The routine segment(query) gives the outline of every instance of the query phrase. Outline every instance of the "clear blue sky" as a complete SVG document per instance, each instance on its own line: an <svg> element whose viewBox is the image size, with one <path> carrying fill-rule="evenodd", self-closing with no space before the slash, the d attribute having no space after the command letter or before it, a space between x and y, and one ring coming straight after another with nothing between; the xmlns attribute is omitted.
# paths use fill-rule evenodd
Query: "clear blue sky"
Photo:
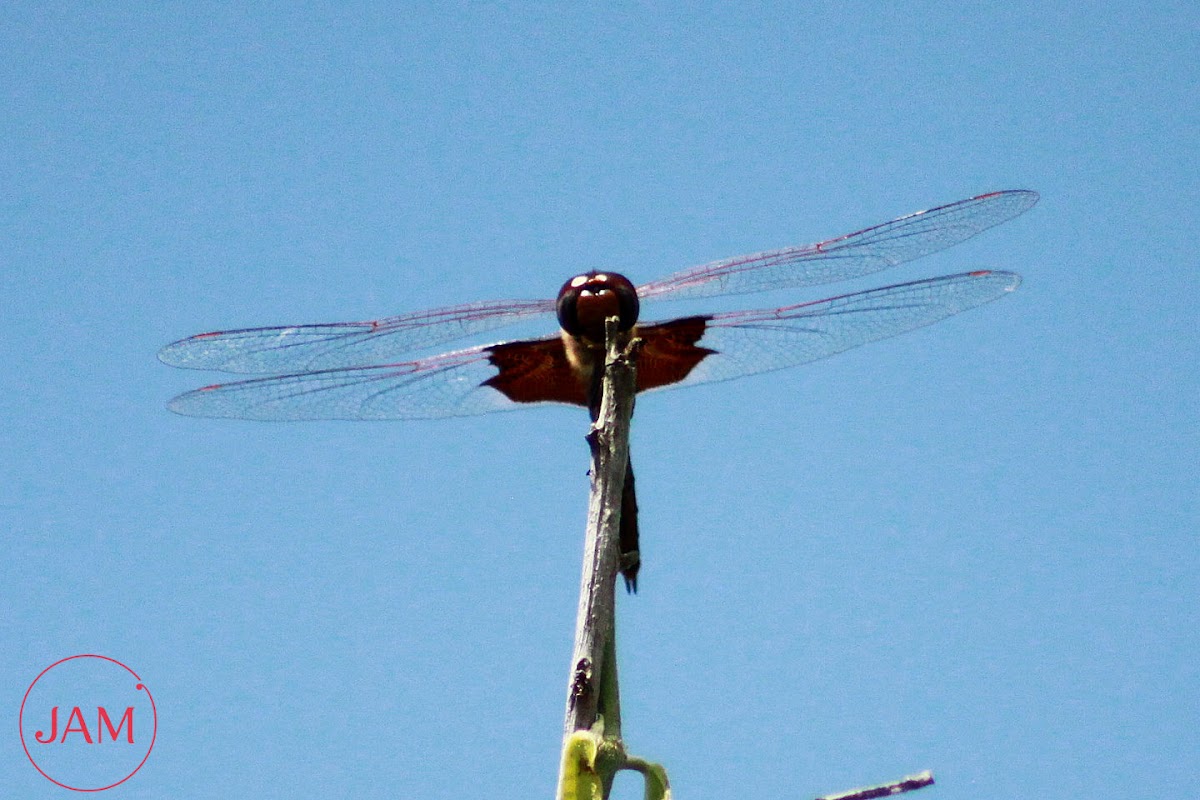
<svg viewBox="0 0 1200 800"><path fill-rule="evenodd" d="M0 796L63 797L26 762L15 731L21 694L43 667L72 653L101 653L133 666L152 688L160 713L159 743L142 773L108 796L129 798L462 797L550 797L555 782L585 514L586 414L563 408L431 422L267 424L174 417L163 403L218 376L169 369L154 358L163 343L211 328L362 319L478 299L549 296L569 275L598 266L644 280L716 258L823 238L996 188L1036 188L1044 199L1029 213L966 244L866 280L776 297L725 298L709 308L757 307L982 267L1020 271L1026 282L1009 298L929 328L800 369L644 398L634 421L645 560L639 596L620 599L620 654L627 745L667 765L679 797L809 797L932 767L940 783L923 798L1164 798L1192 794L1200 763L1199 318L1195 301L1200 199L1200 13L1194 3L1018 3L594 4L77 4L7 3L0 12L0 360L0 522L5 552L0 561Z"/></svg>

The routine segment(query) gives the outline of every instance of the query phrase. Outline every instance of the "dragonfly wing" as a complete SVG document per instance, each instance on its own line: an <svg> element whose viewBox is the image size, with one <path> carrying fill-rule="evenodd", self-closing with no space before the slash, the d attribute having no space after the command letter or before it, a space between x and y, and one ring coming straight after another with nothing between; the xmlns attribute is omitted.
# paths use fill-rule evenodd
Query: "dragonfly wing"
<svg viewBox="0 0 1200 800"><path fill-rule="evenodd" d="M182 415L263 420L395 420L462 416L517 409L545 401L574 402L570 388L563 389L562 377L573 382L560 339L554 338L477 347L409 362L327 370L217 384L182 394L167 404L171 410Z"/></svg>
<svg viewBox="0 0 1200 800"><path fill-rule="evenodd" d="M554 310L554 301L493 301L467 304L402 315L374 321L256 328L213 332L196 335L167 345L159 353L160 360L172 366L250 374L314 371L388 362L412 351L501 327Z"/></svg>
<svg viewBox="0 0 1200 800"><path fill-rule="evenodd" d="M730 379L785 368L821 359L870 342L891 337L938 321L1002 297L1019 286L1020 278L1016 274L996 271L979 271L896 285L778 309L736 312L689 318L639 327L638 335L646 340L646 350L655 353L688 350L681 342L694 343L684 377L647 385L647 389L674 388ZM693 329L690 337L681 340L681 327Z"/></svg>
<svg viewBox="0 0 1200 800"><path fill-rule="evenodd" d="M317 371L213 385L180 395L168 404L172 411L191 416L271 420L345 419L350 420L418 419L471 415L522 408L539 402L584 403L584 392L569 363L559 336L542 339L489 345L408 362ZM725 380L802 364L933 323L1005 295L1017 287L1020 279L1014 273L982 271L913 282L783 308L690 317L637 327L645 345L639 364L639 390L672 388Z"/></svg>
<svg viewBox="0 0 1200 800"><path fill-rule="evenodd" d="M837 282L876 272L952 246L1025 212L1037 202L1038 194L1027 189L995 192L912 214L877 226L815 244L779 249L715 262L680 272L637 288L642 300L696 298L723 294L737 294Z"/></svg>

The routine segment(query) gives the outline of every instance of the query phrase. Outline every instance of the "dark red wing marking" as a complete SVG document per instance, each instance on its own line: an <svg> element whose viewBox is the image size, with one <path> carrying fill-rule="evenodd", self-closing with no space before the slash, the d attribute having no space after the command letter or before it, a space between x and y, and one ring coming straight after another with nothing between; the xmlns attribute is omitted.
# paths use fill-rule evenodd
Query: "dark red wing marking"
<svg viewBox="0 0 1200 800"><path fill-rule="evenodd" d="M684 380L699 363L715 351L696 344L704 334L710 316L692 316L661 323L637 327L636 334L644 343L637 364L637 390L641 391L668 386Z"/></svg>
<svg viewBox="0 0 1200 800"><path fill-rule="evenodd" d="M545 340L502 343L490 347L489 362L498 368L498 374L482 382L482 385L493 387L515 403L558 402L583 406L587 405L585 388L568 360L563 342L559 337Z"/></svg>
<svg viewBox="0 0 1200 800"><path fill-rule="evenodd" d="M586 406L586 390L580 376L572 367L561 338L503 343L490 347L488 359L499 370L498 374L484 381L482 385L493 387L515 403L556 402ZM644 343L638 359L637 391L664 387L684 380L703 359L717 351L696 345L704 334L709 316L693 316L637 328L636 334Z"/></svg>

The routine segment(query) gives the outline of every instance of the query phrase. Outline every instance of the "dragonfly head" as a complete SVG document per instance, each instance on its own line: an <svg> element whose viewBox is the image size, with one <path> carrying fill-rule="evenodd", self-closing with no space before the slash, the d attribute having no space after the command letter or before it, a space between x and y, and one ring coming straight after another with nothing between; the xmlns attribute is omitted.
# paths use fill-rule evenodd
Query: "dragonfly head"
<svg viewBox="0 0 1200 800"><path fill-rule="evenodd" d="M604 319L613 316L618 316L620 331L628 331L636 324L639 312L639 302L635 287L627 278L617 273L594 271L570 279L561 287L557 300L557 314L560 325L568 334L585 337L596 342L604 342Z"/></svg>

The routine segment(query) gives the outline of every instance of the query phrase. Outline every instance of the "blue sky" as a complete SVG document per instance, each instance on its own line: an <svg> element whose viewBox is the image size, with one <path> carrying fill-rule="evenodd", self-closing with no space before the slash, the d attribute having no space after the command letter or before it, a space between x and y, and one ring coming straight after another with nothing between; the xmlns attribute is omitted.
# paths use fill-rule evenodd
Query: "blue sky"
<svg viewBox="0 0 1200 800"><path fill-rule="evenodd" d="M167 368L154 357L164 343L211 328L363 319L480 299L550 296L569 275L601 266L642 281L712 259L821 239L996 188L1036 188L1043 201L1025 216L948 251L861 281L785 295L718 299L705 308L763 307L977 268L1016 270L1026 281L1011 297L926 329L799 369L644 398L634 421L645 560L639 596L619 600L619 633L626 744L666 766L680 797L812 796L933 768L940 782L926 798L1186 796L1200 763L1200 550L1197 546L1200 376L1196 305L1200 11L1185 3L549 5L462 2L439 4L7 4L0 13L0 278L3 302L0 498L4 742L0 786L5 797L62 797L26 761L15 732L21 696L42 668L73 653L101 653L132 666L153 690L161 723L153 756L113 797L454 797L485 786L494 797L549 796L556 775L587 491L586 414L558 408L432 422L272 424L178 418L163 408L169 397L217 377Z"/></svg>

